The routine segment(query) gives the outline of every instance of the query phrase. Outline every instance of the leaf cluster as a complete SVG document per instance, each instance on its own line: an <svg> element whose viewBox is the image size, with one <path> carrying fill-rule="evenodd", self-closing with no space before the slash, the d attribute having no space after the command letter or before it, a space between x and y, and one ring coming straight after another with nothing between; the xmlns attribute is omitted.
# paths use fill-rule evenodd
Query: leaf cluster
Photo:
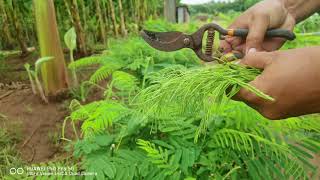
<svg viewBox="0 0 320 180"><path fill-rule="evenodd" d="M273 123L265 119L244 105L237 103L221 104L219 110L207 122L208 127L205 132L205 138L200 138L195 144L193 140L196 135L196 130L204 117L196 112L189 117L177 116L168 117L164 116L146 117L133 110L120 118L116 116L113 120L113 128L111 132L108 127L102 128L79 141L74 145L75 157L82 157L82 167L87 171L93 171L98 173L97 179L183 179L189 177L200 179L237 179L241 178L248 179L285 179L289 177L300 178L308 178L308 172L315 173L316 167L308 162L313 158L313 153L319 152L320 146L316 135L320 130L317 118L305 117L307 119L293 118L286 121ZM100 106L104 106L106 111L110 103L102 100ZM84 106L90 112L94 112L95 107ZM83 119L84 123L89 120Z"/></svg>

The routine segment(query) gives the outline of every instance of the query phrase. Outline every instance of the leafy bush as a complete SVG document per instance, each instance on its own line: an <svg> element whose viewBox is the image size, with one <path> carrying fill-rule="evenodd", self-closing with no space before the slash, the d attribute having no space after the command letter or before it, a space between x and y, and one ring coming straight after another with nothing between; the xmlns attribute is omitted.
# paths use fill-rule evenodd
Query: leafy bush
<svg viewBox="0 0 320 180"><path fill-rule="evenodd" d="M314 14L314 15L305 20L298 24L296 28L295 29L296 32L299 33L301 33L316 32L320 31L320 15L318 14Z"/></svg>
<svg viewBox="0 0 320 180"><path fill-rule="evenodd" d="M271 98L246 84L260 72L256 70L243 68L229 64L224 64L212 69L208 67L188 70L178 65L150 74L150 86L137 97L145 100L145 106L138 103L130 104L107 100L103 100L82 106L79 102L75 101L71 105L72 113L69 119L73 122L82 121L83 138L74 143L74 156L82 159L82 167L85 171L98 173L96 179L184 179L188 178L199 179L266 179L305 178L309 177L309 173L315 175L316 167L308 162L320 149L320 144L315 135L320 132L317 118L310 117L298 118L292 118L286 121L276 122L269 121L241 103L229 102L224 94L228 86L234 83L236 88L230 91L230 95L237 90L237 85L248 88L263 97L271 100ZM147 93L156 90L157 94ZM162 94L169 94L163 97Z"/></svg>
<svg viewBox="0 0 320 180"><path fill-rule="evenodd" d="M309 162L320 150L320 144L318 138L320 131L318 116L309 116L298 118L291 118L285 121L269 121L242 103L230 101L229 97L238 91L240 87L245 87L260 96L270 100L274 100L248 84L253 79L261 72L256 69L244 68L236 65L227 63L219 65L201 66L192 52L188 51L180 51L173 53L162 53L148 47L141 39L133 38L125 41L116 41L106 53L97 57L92 57L73 63L71 67L81 68L93 64L99 64L100 68L91 76L90 81L96 83L108 77L112 77L105 92L107 98L83 106L75 99L70 106L72 112L65 122L82 122L81 134L76 141L72 142L73 155L81 160L81 169L88 172L96 172L98 176L85 178L88 179L170 179L174 180L187 179L297 179L307 179L312 176L316 177L316 167ZM160 27L154 27L159 30L173 27Z"/></svg>
<svg viewBox="0 0 320 180"><path fill-rule="evenodd" d="M307 118L303 119L295 118L286 121L278 122L268 121L242 104L238 103L223 104L218 111L214 111L207 122L208 127L205 133L205 137L201 138L195 144L193 140L200 125L206 114L189 112L188 116L169 116L146 117L132 110L127 109L120 115L114 116L114 108L124 106L115 102L99 101L98 109L91 104L82 107L81 111L86 110L90 113L90 118L82 118L83 124L83 129L92 129L93 134L82 131L86 134L84 139L76 142L74 146L74 156L83 157L82 166L86 171L98 173L97 179L183 179L189 177L197 179L221 179L225 178L240 179L263 179L267 177L271 179L285 179L289 177L306 178L309 172L313 172L317 169L308 162L313 156L311 152L315 153L319 152L320 145L313 133L319 133L320 130L317 119ZM105 123L103 127L93 122L108 119L109 123ZM82 113L76 109L71 116L76 117L81 117Z"/></svg>
<svg viewBox="0 0 320 180"><path fill-rule="evenodd" d="M89 84L93 85L112 77L109 82L109 86L112 86L117 89L126 88L128 87L118 87L121 86L129 86L132 84L145 86L147 78L150 72L155 72L175 64L180 64L188 67L200 65L200 62L192 50L185 50L169 53L160 52L149 47L141 38L135 37L125 40L114 40L110 45L110 49L106 51L101 55L97 56L87 57L74 62L69 65L69 68L79 70L82 68L88 67L96 64L99 68L92 74L89 80ZM114 84L112 80L115 76L118 79L130 79L135 82L127 82L130 84L124 85L122 80L122 84L118 81ZM138 90L135 88L131 90Z"/></svg>
<svg viewBox="0 0 320 180"><path fill-rule="evenodd" d="M261 0L235 0L231 2L225 2L213 1L208 3L196 5L192 5L190 8L190 11L192 15L194 15L198 13L205 13L209 14L224 13L228 13L231 11L242 12L246 10L252 6L260 1Z"/></svg>

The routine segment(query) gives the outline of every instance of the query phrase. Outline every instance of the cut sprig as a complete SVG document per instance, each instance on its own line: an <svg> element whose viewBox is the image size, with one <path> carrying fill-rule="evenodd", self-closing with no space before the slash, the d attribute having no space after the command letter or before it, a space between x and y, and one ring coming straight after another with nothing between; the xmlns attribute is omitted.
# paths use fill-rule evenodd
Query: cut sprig
<svg viewBox="0 0 320 180"><path fill-rule="evenodd" d="M174 108L177 113L185 114L191 111L197 112L202 111L207 109L209 111L210 107L214 106L218 106L226 99L230 98L238 92L241 88L245 88L260 97L267 100L273 101L274 99L259 90L248 83L254 79L262 72L259 70L254 68L250 68L230 63L213 65L188 69L180 66L172 67L156 73L152 76L151 83L153 84L139 93L134 102L140 109L146 113L152 113L153 115L166 113Z"/></svg>

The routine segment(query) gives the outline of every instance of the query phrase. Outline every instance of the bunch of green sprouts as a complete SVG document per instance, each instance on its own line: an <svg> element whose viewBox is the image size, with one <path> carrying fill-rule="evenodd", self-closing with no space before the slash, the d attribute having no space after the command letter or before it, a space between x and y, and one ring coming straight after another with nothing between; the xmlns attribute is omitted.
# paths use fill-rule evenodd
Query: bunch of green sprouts
<svg viewBox="0 0 320 180"><path fill-rule="evenodd" d="M27 62L24 66L28 74L28 76L30 81L33 94L36 95L38 91L39 94L42 100L46 103L48 103L48 101L45 95L41 82L39 78L39 74L41 70L41 66L45 63L48 62L54 58L52 57L44 57L39 59L38 59L35 64L35 69L33 70L31 69L31 65L28 63ZM37 88L38 90L36 90Z"/></svg>

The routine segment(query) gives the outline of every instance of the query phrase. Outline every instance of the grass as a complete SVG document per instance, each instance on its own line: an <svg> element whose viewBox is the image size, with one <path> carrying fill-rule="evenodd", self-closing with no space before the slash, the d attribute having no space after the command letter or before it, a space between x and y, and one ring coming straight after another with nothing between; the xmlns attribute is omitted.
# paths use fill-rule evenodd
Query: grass
<svg viewBox="0 0 320 180"><path fill-rule="evenodd" d="M4 126L0 128L0 148L1 146L0 153L0 178L1 178L8 174L9 169L12 167L20 167L23 163L21 159L20 160L20 155L17 149L17 144L20 138L18 131L14 128L11 129L15 129L15 131L11 130L13 131L7 129L6 126ZM0 121L6 122L6 118L5 116L0 114Z"/></svg>

